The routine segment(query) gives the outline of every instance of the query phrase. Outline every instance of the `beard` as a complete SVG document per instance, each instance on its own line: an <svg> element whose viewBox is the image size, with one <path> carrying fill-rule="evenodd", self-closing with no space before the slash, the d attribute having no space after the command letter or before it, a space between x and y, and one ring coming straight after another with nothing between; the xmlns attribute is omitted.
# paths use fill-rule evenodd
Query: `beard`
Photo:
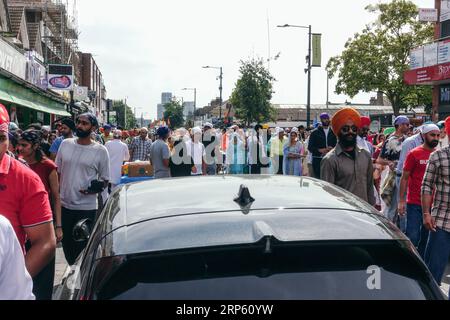
<svg viewBox="0 0 450 320"><path fill-rule="evenodd" d="M330 121L324 121L326 122L322 121L322 126L325 127L329 127L330 123Z"/></svg>
<svg viewBox="0 0 450 320"><path fill-rule="evenodd" d="M432 149L436 148L439 144L439 141L438 140L435 140L431 141L426 141L427 146Z"/></svg>
<svg viewBox="0 0 450 320"><path fill-rule="evenodd" d="M357 135L355 134L348 134L344 135L340 134L339 137L339 142L343 148L347 148L356 147L357 141Z"/></svg>
<svg viewBox="0 0 450 320"><path fill-rule="evenodd" d="M90 136L91 132L89 131L85 131L78 129L77 128L76 133L77 137L82 138L86 138Z"/></svg>

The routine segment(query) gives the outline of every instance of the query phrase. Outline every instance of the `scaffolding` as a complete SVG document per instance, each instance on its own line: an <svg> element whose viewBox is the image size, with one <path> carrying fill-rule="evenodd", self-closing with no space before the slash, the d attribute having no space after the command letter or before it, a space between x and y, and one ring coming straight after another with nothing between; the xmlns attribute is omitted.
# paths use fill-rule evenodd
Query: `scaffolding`
<svg viewBox="0 0 450 320"><path fill-rule="evenodd" d="M43 50L44 58L46 63L76 64L79 63L78 50L78 33L77 10L76 0L8 0L8 6L18 6L22 7L28 12L37 12L41 13L40 27L41 31L41 36L43 44Z"/></svg>

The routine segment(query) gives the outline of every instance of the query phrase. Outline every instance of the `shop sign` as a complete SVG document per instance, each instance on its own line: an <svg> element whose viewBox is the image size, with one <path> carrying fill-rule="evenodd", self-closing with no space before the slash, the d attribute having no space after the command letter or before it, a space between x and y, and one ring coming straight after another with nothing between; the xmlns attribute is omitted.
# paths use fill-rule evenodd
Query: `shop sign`
<svg viewBox="0 0 450 320"><path fill-rule="evenodd" d="M48 65L48 89L57 90L67 90L69 91L73 89L73 65Z"/></svg>
<svg viewBox="0 0 450 320"><path fill-rule="evenodd" d="M419 48L412 49L410 53L410 69L415 69L422 68L424 65L424 57L423 52L424 54L423 47L417 47Z"/></svg>
<svg viewBox="0 0 450 320"><path fill-rule="evenodd" d="M43 63L39 60L39 56L33 52L29 52L25 55L27 59L26 81L46 91L48 86L47 76L47 72L46 68Z"/></svg>
<svg viewBox="0 0 450 320"><path fill-rule="evenodd" d="M10 45L4 40L0 38L0 68L5 70L26 81L26 63L27 65L26 57L20 52Z"/></svg>
<svg viewBox="0 0 450 320"><path fill-rule="evenodd" d="M422 48L424 48L424 67L432 66L438 64L438 43L433 43L426 45Z"/></svg>
<svg viewBox="0 0 450 320"><path fill-rule="evenodd" d="M419 11L419 21L424 22L437 22L438 20L438 10L436 9L420 8Z"/></svg>

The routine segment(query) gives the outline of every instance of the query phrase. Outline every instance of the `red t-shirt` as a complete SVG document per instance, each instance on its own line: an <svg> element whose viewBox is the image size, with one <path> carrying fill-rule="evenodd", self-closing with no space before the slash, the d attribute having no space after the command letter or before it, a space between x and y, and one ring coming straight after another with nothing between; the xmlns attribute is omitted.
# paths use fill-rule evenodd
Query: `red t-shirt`
<svg viewBox="0 0 450 320"><path fill-rule="evenodd" d="M41 162L33 164L29 164L29 166L41 179L48 194L50 195L51 194L50 181L49 177L52 171L57 170L57 168L56 164L52 161L48 159L45 159L41 161Z"/></svg>
<svg viewBox="0 0 450 320"><path fill-rule="evenodd" d="M433 151L426 150L423 146L419 146L411 151L408 155L405 162L403 170L410 172L410 176L408 182L407 204L421 205L421 190L422 184L426 169L430 156Z"/></svg>
<svg viewBox="0 0 450 320"><path fill-rule="evenodd" d="M0 214L6 217L11 223L14 229L18 239L23 248L26 240L26 235L25 228L28 228L52 221L52 213L48 195L42 182L38 175L29 168L11 157L5 154L0 162Z"/></svg>

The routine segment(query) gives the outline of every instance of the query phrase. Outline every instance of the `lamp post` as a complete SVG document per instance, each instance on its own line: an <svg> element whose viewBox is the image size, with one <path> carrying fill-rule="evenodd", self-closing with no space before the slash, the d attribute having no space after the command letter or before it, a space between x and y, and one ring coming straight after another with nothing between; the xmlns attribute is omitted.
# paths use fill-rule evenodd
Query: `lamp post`
<svg viewBox="0 0 450 320"><path fill-rule="evenodd" d="M286 25L278 25L277 27L281 28L285 28L290 27L297 28L308 29L309 40L308 41L308 54L307 58L308 68L304 71L308 72L308 76L307 105L307 127L309 127L311 118L311 63L312 59L311 55L312 51L311 47L312 41L312 29L311 25L307 26L303 26L284 24Z"/></svg>
<svg viewBox="0 0 450 320"><path fill-rule="evenodd" d="M194 112L193 117L194 121L194 125L195 127L195 123L196 117L195 115L196 111L196 105L197 93L197 89L195 88L184 88L181 90L185 91L189 91L187 90L194 91Z"/></svg>
<svg viewBox="0 0 450 320"><path fill-rule="evenodd" d="M220 71L219 80L220 78L220 87L219 85L220 97L219 116L219 120L222 120L222 105L223 101L222 99L222 95L223 85L222 87L223 79L223 71L222 67L206 66L202 67L205 69L219 69Z"/></svg>

